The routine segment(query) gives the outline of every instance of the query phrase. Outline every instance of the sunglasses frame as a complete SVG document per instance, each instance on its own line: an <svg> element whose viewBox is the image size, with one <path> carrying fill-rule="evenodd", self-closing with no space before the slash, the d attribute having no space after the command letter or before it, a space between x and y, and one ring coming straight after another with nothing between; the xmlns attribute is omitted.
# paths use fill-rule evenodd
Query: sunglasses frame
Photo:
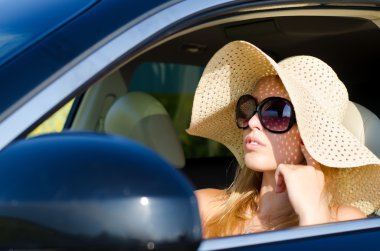
<svg viewBox="0 0 380 251"><path fill-rule="evenodd" d="M249 124L247 122L247 126L243 127L239 126L238 119L238 115L239 111L238 107L239 101L243 98L247 97L252 99L255 102L256 108L252 115L248 120L249 121L256 113L258 114L261 125L267 130L273 133L279 133L277 134L288 132L296 122L295 113L294 108L291 102L287 99L280 97L269 97L265 99L260 102L253 96L249 94L245 94L240 97L237 102L235 108L235 121L238 128L243 130L248 128ZM277 101L275 100L280 100L284 101L290 106L291 110L291 114L289 124L287 128L285 130L279 131L272 130L268 128L267 127L263 121L262 116L262 107L266 104L271 101Z"/></svg>

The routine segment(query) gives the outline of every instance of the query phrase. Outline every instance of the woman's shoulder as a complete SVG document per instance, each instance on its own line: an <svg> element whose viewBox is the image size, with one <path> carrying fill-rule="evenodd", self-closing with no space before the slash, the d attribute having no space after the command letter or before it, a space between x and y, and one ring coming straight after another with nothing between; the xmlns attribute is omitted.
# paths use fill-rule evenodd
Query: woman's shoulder
<svg viewBox="0 0 380 251"><path fill-rule="evenodd" d="M195 193L198 203L198 205L202 219L205 219L212 215L218 207L222 205L226 200L227 199L227 195L225 191L221 189L207 188L203 188L205 189L200 189L195 191Z"/></svg>
<svg viewBox="0 0 380 251"><path fill-rule="evenodd" d="M219 201L225 199L227 195L225 191L226 190L211 188L205 188L203 189L199 189L195 191L195 195L196 195L198 201L205 202L203 201L208 202Z"/></svg>
<svg viewBox="0 0 380 251"><path fill-rule="evenodd" d="M351 220L362 219L367 217L364 213L357 208L352 206L339 206L337 209L336 213L336 217L337 221L346 221Z"/></svg>

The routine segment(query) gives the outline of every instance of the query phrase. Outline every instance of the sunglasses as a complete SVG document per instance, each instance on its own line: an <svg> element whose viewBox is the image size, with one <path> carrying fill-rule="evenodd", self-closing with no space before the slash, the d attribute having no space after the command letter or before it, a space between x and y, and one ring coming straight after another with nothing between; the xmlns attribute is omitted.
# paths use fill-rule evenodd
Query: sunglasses
<svg viewBox="0 0 380 251"><path fill-rule="evenodd" d="M295 115L294 109L292 103L288 100L284 98L278 97L270 97L265 99L259 103L256 98L250 95L242 95L237 102L235 113L235 118L237 127L241 129L245 129L249 127L249 121L257 112L259 117L260 121L264 128L273 133L284 133L291 129L296 120Z"/></svg>

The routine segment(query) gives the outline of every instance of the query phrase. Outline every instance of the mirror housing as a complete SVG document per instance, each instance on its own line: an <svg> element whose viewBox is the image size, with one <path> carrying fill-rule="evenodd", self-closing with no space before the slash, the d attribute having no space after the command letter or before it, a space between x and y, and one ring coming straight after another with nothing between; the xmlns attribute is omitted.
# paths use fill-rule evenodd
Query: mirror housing
<svg viewBox="0 0 380 251"><path fill-rule="evenodd" d="M151 150L135 142L116 136L91 133L67 132L65 133L45 135L16 142L3 149L0 153L0 219L1 225L0 248L19 249L102 250L196 250L202 238L200 218L193 188L183 175Z"/></svg>

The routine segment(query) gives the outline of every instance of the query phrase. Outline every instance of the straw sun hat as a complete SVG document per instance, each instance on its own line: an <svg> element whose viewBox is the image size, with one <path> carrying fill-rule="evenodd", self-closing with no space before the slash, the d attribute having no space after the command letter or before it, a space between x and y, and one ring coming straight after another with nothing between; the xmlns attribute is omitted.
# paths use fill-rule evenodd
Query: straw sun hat
<svg viewBox="0 0 380 251"><path fill-rule="evenodd" d="M325 175L332 175L334 197L337 203L355 206L361 209L364 213L369 214L380 207L380 160L349 131L342 124L348 102L348 94L345 86L338 78L336 74L326 63L312 56L294 56L277 63L257 47L245 41L234 41L224 46L211 58L204 71L195 93L190 127L186 130L189 134L208 138L224 144L231 151L242 167L243 157L242 131L235 124L234 112L236 103L240 96L247 94L252 94L255 84L260 78L270 75L278 75L282 81L288 93L295 110L298 128L305 147L314 159L324 166L333 168Z"/></svg>

